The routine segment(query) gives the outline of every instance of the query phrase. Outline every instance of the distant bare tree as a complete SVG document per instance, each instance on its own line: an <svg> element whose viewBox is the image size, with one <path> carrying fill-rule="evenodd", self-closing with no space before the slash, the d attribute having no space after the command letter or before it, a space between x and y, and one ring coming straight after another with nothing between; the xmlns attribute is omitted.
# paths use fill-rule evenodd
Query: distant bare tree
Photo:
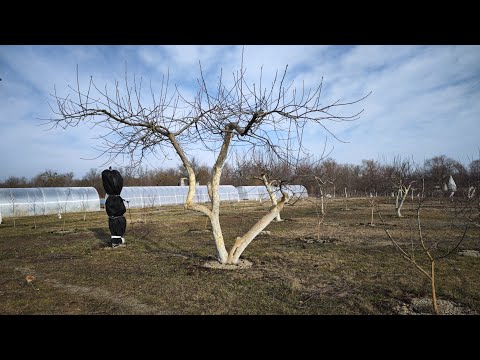
<svg viewBox="0 0 480 360"><path fill-rule="evenodd" d="M467 209L469 209L463 212L463 216L476 227L480 228L480 200L477 192L476 198L473 196L468 198L468 201L469 205Z"/></svg>
<svg viewBox="0 0 480 360"><path fill-rule="evenodd" d="M472 194L476 189L480 188L480 148L479 150L479 159L473 160L470 163L468 167L469 169L469 189L472 188L474 189L470 190L469 190Z"/></svg>
<svg viewBox="0 0 480 360"><path fill-rule="evenodd" d="M461 234L458 239L453 241L453 246L447 246L447 248L442 250L439 245L441 241L446 239L428 240L423 230L421 219L421 212L423 204L426 198L424 195L424 189L422 189L422 194L419 198L416 211L417 229L418 235L417 240L420 246L421 251L425 258L421 259L417 253L418 246L415 244L415 240L413 237L409 246L403 245L398 242L387 228L387 226L378 208L377 213L381 221L386 234L400 255L430 280L431 290L432 307L435 314L439 314L436 289L436 262L447 257L456 251L465 238L469 226L466 226L462 229L459 225L454 223L455 217L451 222L451 226L461 230ZM423 264L426 260L428 264L428 267Z"/></svg>
<svg viewBox="0 0 480 360"><path fill-rule="evenodd" d="M142 195L141 199L142 209L144 221L145 225L147 222L147 213L148 201L146 197L145 189L142 189Z"/></svg>
<svg viewBox="0 0 480 360"><path fill-rule="evenodd" d="M332 185L333 189L334 190L330 193L333 198L337 197L336 196L336 183L343 169L335 160L329 158L322 161L320 165L320 171L323 175L322 177L326 180L328 184Z"/></svg>
<svg viewBox="0 0 480 360"><path fill-rule="evenodd" d="M428 181L427 180L426 186L433 189L434 186L438 186L444 189L445 193L448 189L447 183L450 175L454 176L459 179L459 184L464 182L467 177L467 172L464 166L459 162L444 155L440 155L426 160L424 165Z"/></svg>
<svg viewBox="0 0 480 360"><path fill-rule="evenodd" d="M59 220L60 219L62 218L62 210L63 208L61 203L60 200L57 200L56 204L56 208L57 214L56 214Z"/></svg>
<svg viewBox="0 0 480 360"><path fill-rule="evenodd" d="M34 224L34 229L37 229L36 218L38 207L38 199L39 201L36 191L31 198L30 196L29 199L29 207L32 212L33 212Z"/></svg>
<svg viewBox="0 0 480 360"><path fill-rule="evenodd" d="M29 185L29 181L24 177L9 176L3 183L0 183L0 187L11 188L21 188L28 187Z"/></svg>
<svg viewBox="0 0 480 360"><path fill-rule="evenodd" d="M101 176L100 172L95 168L90 168L90 170L83 176L81 180L78 181L78 185L76 186L90 187L94 187L97 191L101 199L105 197L105 191L103 187Z"/></svg>
<svg viewBox="0 0 480 360"><path fill-rule="evenodd" d="M71 195L71 189L68 189L67 194L62 204L61 199L57 200L56 208L57 210L57 216L60 220L61 219L63 218L62 227L62 235L66 234L65 233L66 219L67 208L69 199Z"/></svg>
<svg viewBox="0 0 480 360"><path fill-rule="evenodd" d="M11 190L8 197L8 198L12 208L12 214L14 225L14 229L16 226L16 218L18 207L17 201L15 195Z"/></svg>
<svg viewBox="0 0 480 360"><path fill-rule="evenodd" d="M316 198L320 200L320 205L317 200L314 203L316 209L317 215L322 217L321 222L319 216L319 225L322 221L326 211L326 190L328 185L334 185L337 177L340 172L336 162L329 158L327 158L333 150L333 147L327 154L327 139L325 139L322 152L319 156L315 158L311 157L307 160L299 161L295 171L297 178L309 179L313 179L315 186L315 190Z"/></svg>
<svg viewBox="0 0 480 360"><path fill-rule="evenodd" d="M150 85L150 106L141 95L143 80L133 76L133 84L126 73L123 89L117 81L113 92L98 87L91 78L88 87L82 91L78 80L76 88L70 88L73 94L64 96L57 93L53 95L56 105L52 110L56 116L46 120L55 127L75 127L84 122L100 125L109 131L101 137L104 141L101 154L109 155L109 162L118 156L127 155L133 164L138 164L148 152L158 156L167 156L166 149L173 149L180 159L187 172L189 180L189 189L184 208L204 213L210 220L218 261L224 264L237 264L242 253L250 243L280 212L288 199L287 193L249 230L242 236L237 238L230 251L226 250L219 218L220 212L219 186L223 167L232 146L242 147L247 154L250 148L262 147L280 159L287 159L290 152L301 152L303 148L302 135L306 124L318 125L329 132L323 122L355 120L362 111L349 115L339 115L336 110L352 105L364 99L344 102L338 100L326 105L320 103L322 80L316 88L310 89L303 88L295 89L293 83L287 84L287 66L282 74L276 74L272 82L265 86L262 68L257 82L252 84L247 81L242 59L240 70L234 73L232 81L225 81L221 71L215 86L208 86L201 67L197 94L191 99L184 98L177 86L171 94L169 84L169 76L164 77L159 90L159 96L155 96ZM193 152L200 148L216 153L216 159L211 171L208 184L210 205L194 203L196 176L191 161Z"/></svg>
<svg viewBox="0 0 480 360"><path fill-rule="evenodd" d="M468 190L468 194L467 195L469 199L473 198L475 194L476 188L474 186L470 186Z"/></svg>
<svg viewBox="0 0 480 360"><path fill-rule="evenodd" d="M347 211L348 209L349 211L348 204L348 194L346 186L344 189L345 208L343 209Z"/></svg>
<svg viewBox="0 0 480 360"><path fill-rule="evenodd" d="M403 217L402 213L400 212L410 189L411 189L412 185L416 183L416 181L411 181L407 184L398 183L398 187L397 194L395 198L395 212L397 213L397 217Z"/></svg>
<svg viewBox="0 0 480 360"><path fill-rule="evenodd" d="M73 186L74 182L73 178L74 176L73 172L63 173L65 174L60 174L53 170L47 170L39 174L32 179L33 186L46 187L62 187Z"/></svg>
<svg viewBox="0 0 480 360"><path fill-rule="evenodd" d="M401 213L401 209L408 194L408 193L412 187L412 185L416 183L416 180L411 179L413 168L413 162L407 159L401 159L401 157L395 157L393 165L394 171L394 175L397 188L396 194L395 209L396 213L398 217L403 217Z"/></svg>
<svg viewBox="0 0 480 360"><path fill-rule="evenodd" d="M376 206L375 199L376 198L371 198L370 197L369 202L371 206L371 219L370 226L374 226L374 211Z"/></svg>
<svg viewBox="0 0 480 360"><path fill-rule="evenodd" d="M322 213L322 208L320 208L317 201L314 201L313 203L315 207L315 210L317 218L317 231L316 233L317 239L319 242L321 235L321 226L324 220L325 216L325 212Z"/></svg>
<svg viewBox="0 0 480 360"><path fill-rule="evenodd" d="M413 194L413 186L416 182L415 176L418 176L418 170L413 161L407 158L402 158L399 154L393 158L393 162L390 164L384 164L381 168L381 170L383 181L386 185L384 188L387 202L391 193L395 195L395 212L398 218L403 217L401 210L407 197L409 192Z"/></svg>
<svg viewBox="0 0 480 360"><path fill-rule="evenodd" d="M480 228L480 194L477 192L475 187L471 186L467 191L463 193L463 198L461 197L452 198L453 206L453 213L455 219L462 219L466 220L475 227ZM448 214L449 210L445 205L444 209Z"/></svg>
<svg viewBox="0 0 480 360"><path fill-rule="evenodd" d="M277 192L281 192L280 187L284 184L288 184L292 179L292 173L289 167L289 164L276 157L271 153L266 153L262 151L257 151L253 150L250 157L243 156L237 156L237 168L240 175L247 180L256 180L264 186L268 194L270 200L273 206L276 207L278 203L277 198ZM279 210L275 219L278 222L282 221ZM290 159L290 164L295 161Z"/></svg>
<svg viewBox="0 0 480 360"><path fill-rule="evenodd" d="M362 164L360 168L360 172L359 176L361 177L360 182L364 190L365 196L377 196L379 185L381 181L381 166L379 162L371 159L369 160L362 160Z"/></svg>
<svg viewBox="0 0 480 360"><path fill-rule="evenodd" d="M89 197L88 196L88 192L84 191L86 192L82 192L80 196L80 203L81 209L83 213L83 221L86 221L86 215L88 208Z"/></svg>
<svg viewBox="0 0 480 360"><path fill-rule="evenodd" d="M320 213L322 216L325 215L325 207L324 203L326 202L325 197L325 191L326 185L333 182L327 179L322 179L322 178L318 176L314 176L315 180L316 180L319 192L320 204Z"/></svg>

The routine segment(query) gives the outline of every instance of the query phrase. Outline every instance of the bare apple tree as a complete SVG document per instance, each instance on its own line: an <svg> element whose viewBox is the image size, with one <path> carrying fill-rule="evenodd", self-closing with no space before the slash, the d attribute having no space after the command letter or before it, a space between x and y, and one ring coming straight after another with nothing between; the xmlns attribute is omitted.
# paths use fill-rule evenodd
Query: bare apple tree
<svg viewBox="0 0 480 360"><path fill-rule="evenodd" d="M391 187L394 191L395 195L395 212L398 218L403 217L401 211L408 194L412 189L412 187L417 181L413 179L414 171L414 163L409 159L403 158L400 156L395 156L393 160L393 164L384 166L384 171L385 175L391 183Z"/></svg>
<svg viewBox="0 0 480 360"><path fill-rule="evenodd" d="M34 229L37 229L36 217L37 215L39 203L39 199L37 193L38 192L34 192L32 196L33 197L28 196L29 202L28 204L31 211L33 215L34 225Z"/></svg>
<svg viewBox="0 0 480 360"><path fill-rule="evenodd" d="M128 156L132 164L138 164L148 152L156 156L166 156L168 149L173 149L180 159L188 174L189 191L184 205L185 209L201 212L209 218L218 261L223 264L238 264L240 256L253 239L275 218L285 205L288 197L285 191L276 205L272 205L266 214L241 237L237 237L231 249L227 251L219 219L220 211L219 185L223 167L232 147L243 147L244 151L260 146L280 159L287 159L289 151L299 151L303 148L302 135L306 123L316 124L330 133L323 122L328 121L336 122L356 119L363 110L346 115L339 110L361 101L368 95L353 101L343 102L339 100L325 105L320 102L323 78L314 89L294 88L293 81L287 84L287 65L283 73L276 73L275 78L265 87L262 68L257 82L252 84L247 81L242 59L240 70L234 72L231 81L224 80L222 70L213 86L207 84L201 65L196 94L190 100L183 96L176 85L173 89L169 84L169 76L164 76L159 88L158 96L154 95L151 84L149 99L142 97L142 80L133 75L133 84L126 71L123 87L117 81L113 92L109 92L106 85L102 88L97 87L92 77L85 89L81 90L77 72L77 88L70 87L70 94L64 96L54 93L55 105L51 108L55 115L45 120L54 127L75 127L82 123L96 125L107 130L103 136L101 154L109 156L107 163L118 156ZM206 205L194 202L196 178L191 162L194 153L200 149L209 150L217 155L212 167L208 184L210 202Z"/></svg>
<svg viewBox="0 0 480 360"><path fill-rule="evenodd" d="M455 211L454 216L451 216L449 223L449 228L457 229L458 233L456 238L446 232L441 238L431 239L426 236L421 219L421 211L426 200L424 188L422 188L422 193L418 200L418 205L416 211L416 216L417 238L412 237L409 244L403 244L389 231L378 207L376 210L387 236L392 243L399 255L409 262L421 273L429 279L430 283L432 307L434 313L438 315L439 311L437 302L436 277L436 266L437 262L455 253L464 240L469 227L467 223L458 222L458 217L459 213ZM447 213L451 213L451 209L445 209Z"/></svg>
<svg viewBox="0 0 480 360"><path fill-rule="evenodd" d="M333 160L329 159L322 163L326 148L326 141L325 139L324 149L322 155L315 163L312 174L314 178L318 188L318 197L320 200L320 208L319 212L322 217L325 215L326 209L327 195L331 198L331 194L326 193L328 185L333 185L334 189L336 180L339 174L336 164ZM328 153L329 155L333 149Z"/></svg>
<svg viewBox="0 0 480 360"><path fill-rule="evenodd" d="M320 229L325 217L326 213L326 188L328 184L334 185L336 178L332 179L327 177L324 172L318 170L318 166L314 168L313 177L315 180L318 187L318 195L314 201L313 201L315 208L317 219L317 240L320 240ZM320 200L320 204L318 204L318 199Z"/></svg>
<svg viewBox="0 0 480 360"><path fill-rule="evenodd" d="M64 204L59 207L59 214L62 213L63 213L63 220L62 231L62 235L65 235L66 230L65 225L66 227L66 215L68 206L70 201L69 199L71 196L72 195L71 190L72 189L68 188L67 193L65 199L63 203Z"/></svg>
<svg viewBox="0 0 480 360"><path fill-rule="evenodd" d="M79 193L80 206L81 210L83 213L83 221L86 221L86 214L88 209L89 201L88 193L89 192L85 191L80 194Z"/></svg>

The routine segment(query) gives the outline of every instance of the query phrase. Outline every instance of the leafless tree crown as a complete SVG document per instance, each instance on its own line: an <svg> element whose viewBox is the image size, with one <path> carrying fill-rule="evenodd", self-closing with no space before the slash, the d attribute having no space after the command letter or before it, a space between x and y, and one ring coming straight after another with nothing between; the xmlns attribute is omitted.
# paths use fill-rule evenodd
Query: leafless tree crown
<svg viewBox="0 0 480 360"><path fill-rule="evenodd" d="M165 149L174 147L172 137L185 152L197 147L218 151L225 140L225 135L229 132L232 146L246 146L249 150L259 146L285 160L294 151L302 151L302 136L305 124L311 122L318 124L335 137L325 126L324 121L349 121L357 119L363 110L347 116L336 115L339 108L359 102L366 97L350 102L336 101L327 105L321 104L322 78L316 88L310 89L293 87L293 82L286 83L288 65L282 73L276 73L273 81L266 86L262 83L263 73L261 69L258 83L249 84L246 79L243 61L239 71L235 72L231 81L225 81L221 71L214 88L207 85L201 65L197 91L191 100L181 94L177 86L171 86L168 73L163 79L155 95L150 83L148 96L144 97L145 89L142 78L138 79L135 75L130 79L126 70L123 83L116 81L113 92L106 87L100 89L91 76L87 89L81 90L77 66L77 88L69 87L71 93L61 97L55 89L53 96L56 106L50 106L55 116L45 120L54 127L78 126L82 121L107 130L101 135L100 156L108 155L107 163L119 156L127 156L132 164L138 164L147 153L167 155Z"/></svg>

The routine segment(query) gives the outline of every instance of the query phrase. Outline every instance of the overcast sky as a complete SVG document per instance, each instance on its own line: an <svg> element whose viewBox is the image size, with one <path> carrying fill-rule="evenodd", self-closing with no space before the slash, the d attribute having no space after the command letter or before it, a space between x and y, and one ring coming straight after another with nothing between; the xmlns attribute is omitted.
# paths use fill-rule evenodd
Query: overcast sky
<svg viewBox="0 0 480 360"><path fill-rule="evenodd" d="M261 66L266 79L272 78L276 70L282 71L288 63L289 79L295 79L297 85L315 86L324 78L323 94L325 101L352 101L372 91L370 96L360 104L364 111L359 120L354 122L326 124L345 144L328 137L328 146L335 146L331 156L341 163L360 163L362 159L389 160L398 154L412 157L418 162L436 155L444 154L467 165L472 157L478 158L480 145L480 46L271 46L245 45L244 64L252 79L258 75ZM113 84L115 80L123 81L126 63L129 72L152 83L154 90L164 73L169 71L171 81L177 83L187 95L194 94L199 60L208 79L214 79L222 68L224 74L230 74L239 68L243 46L24 46L0 46L0 181L12 175L31 177L47 169L62 172L74 172L76 178L80 178L91 168L104 169L105 158L90 160L99 154L94 149L99 130L85 127L62 130L48 130L39 119L53 116L49 106L54 87L60 92L65 92L68 85L76 87L76 68L78 64L80 81L85 84L92 75L97 84ZM310 127L305 134L305 143L312 152L321 152L326 134L321 127ZM151 169L179 165L177 157L161 160L151 158L144 164ZM211 163L212 157L205 153L198 153L204 162Z"/></svg>

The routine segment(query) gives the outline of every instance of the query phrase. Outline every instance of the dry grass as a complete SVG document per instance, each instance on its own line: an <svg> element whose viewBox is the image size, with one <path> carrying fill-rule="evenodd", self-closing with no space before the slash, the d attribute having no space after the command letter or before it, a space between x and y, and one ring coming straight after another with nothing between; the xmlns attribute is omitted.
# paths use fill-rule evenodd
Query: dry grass
<svg viewBox="0 0 480 360"><path fill-rule="evenodd" d="M53 216L37 217L37 230L33 229L33 217L18 218L14 229L12 220L6 218L0 228L0 314L396 314L400 304L409 304L430 294L428 281L396 253L375 217L376 226L369 226L371 214L368 199L349 200L350 211L343 211L344 201L338 199L329 201L318 241L316 227L317 219L313 205L306 201L285 208L282 215L285 221L271 223L267 228L272 234L258 236L242 255L252 263L253 267L234 271L204 268L205 262L213 259L215 249L203 215L185 211L180 207L162 207L149 210L146 215L139 209L127 214L126 248L104 249L109 235L106 213L89 213L85 223L82 214L66 214L66 233L61 232L63 221ZM438 295L440 299L452 301L480 314L480 258L454 255L437 265ZM224 203L222 220L227 247L265 213L269 203ZM445 240L439 246L447 247L459 232L448 227L448 216L436 202L424 207L423 222L427 239ZM394 218L393 204L381 203L382 212L392 234L406 245L415 234L413 203L406 204L403 211L405 218ZM461 249L480 250L480 232L477 228L469 231ZM27 275L35 276L32 282L25 281Z"/></svg>

